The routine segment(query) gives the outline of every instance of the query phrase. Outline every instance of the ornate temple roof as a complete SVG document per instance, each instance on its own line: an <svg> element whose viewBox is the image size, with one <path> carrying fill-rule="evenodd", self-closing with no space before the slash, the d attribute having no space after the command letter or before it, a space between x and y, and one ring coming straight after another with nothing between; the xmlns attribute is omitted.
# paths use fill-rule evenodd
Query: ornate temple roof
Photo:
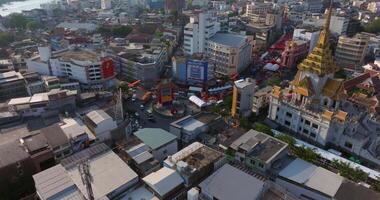
<svg viewBox="0 0 380 200"><path fill-rule="evenodd" d="M328 79L326 83L323 88L322 93L323 95L328 97L334 100L341 100L346 98L347 96L344 89L344 80L334 79Z"/></svg>
<svg viewBox="0 0 380 200"><path fill-rule="evenodd" d="M321 30L320 36L318 42L316 46L310 54L298 65L298 69L300 70L309 71L316 74L321 75L329 74L338 71L338 67L335 64L330 47L329 41L329 29L330 25L332 9L330 5L327 16L325 24L322 31Z"/></svg>

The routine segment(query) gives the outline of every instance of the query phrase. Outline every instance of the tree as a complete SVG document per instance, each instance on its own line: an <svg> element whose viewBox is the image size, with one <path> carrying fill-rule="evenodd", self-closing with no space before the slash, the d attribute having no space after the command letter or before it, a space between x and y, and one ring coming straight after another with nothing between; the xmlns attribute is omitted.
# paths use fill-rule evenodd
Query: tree
<svg viewBox="0 0 380 200"><path fill-rule="evenodd" d="M26 17L21 14L17 13L13 13L8 16L5 22L5 26L12 28L25 28L27 23L30 21L26 18Z"/></svg>
<svg viewBox="0 0 380 200"><path fill-rule="evenodd" d="M379 33L380 31L380 19L376 19L374 20L366 26L364 28L365 32L374 33Z"/></svg>
<svg viewBox="0 0 380 200"><path fill-rule="evenodd" d="M273 134L270 127L264 124L257 122L255 124L255 129L256 131L264 133L269 135L273 135Z"/></svg>
<svg viewBox="0 0 380 200"><path fill-rule="evenodd" d="M293 153L298 157L309 162L315 162L317 159L319 155L310 148L304 147L296 147L293 149Z"/></svg>
<svg viewBox="0 0 380 200"><path fill-rule="evenodd" d="M41 27L41 24L35 21L31 21L27 23L26 26L27 29L32 31L37 29Z"/></svg>
<svg viewBox="0 0 380 200"><path fill-rule="evenodd" d="M0 32L0 47L5 47L14 41L14 36L12 34L5 32Z"/></svg>
<svg viewBox="0 0 380 200"><path fill-rule="evenodd" d="M332 162L332 166L337 169L342 176L347 178L355 182L363 182L367 180L368 176L368 174L358 168L352 168L349 163L348 163L341 161L335 160Z"/></svg>
<svg viewBox="0 0 380 200"><path fill-rule="evenodd" d="M373 186L374 189L378 192L380 192L380 178L378 178L375 182Z"/></svg>
<svg viewBox="0 0 380 200"><path fill-rule="evenodd" d="M282 135L277 135L276 138L282 141L287 143L291 149L294 149L295 147L296 141L292 136L285 134L280 134Z"/></svg>
<svg viewBox="0 0 380 200"><path fill-rule="evenodd" d="M347 76L344 70L342 69L338 71L337 71L334 76L336 78L342 79L346 79L347 77Z"/></svg>
<svg viewBox="0 0 380 200"><path fill-rule="evenodd" d="M118 27L113 29L112 32L114 36L121 37L126 37L132 30L133 29L129 26L120 26Z"/></svg>

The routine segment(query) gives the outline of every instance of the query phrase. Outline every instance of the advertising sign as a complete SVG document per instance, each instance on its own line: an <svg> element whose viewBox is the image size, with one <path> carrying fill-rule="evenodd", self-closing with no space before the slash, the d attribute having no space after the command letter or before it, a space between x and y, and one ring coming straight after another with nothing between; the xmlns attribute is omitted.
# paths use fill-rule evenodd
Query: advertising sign
<svg viewBox="0 0 380 200"><path fill-rule="evenodd" d="M208 64L206 61L192 60L188 60L186 64L186 77L188 82L193 83L202 83L207 81L208 71Z"/></svg>

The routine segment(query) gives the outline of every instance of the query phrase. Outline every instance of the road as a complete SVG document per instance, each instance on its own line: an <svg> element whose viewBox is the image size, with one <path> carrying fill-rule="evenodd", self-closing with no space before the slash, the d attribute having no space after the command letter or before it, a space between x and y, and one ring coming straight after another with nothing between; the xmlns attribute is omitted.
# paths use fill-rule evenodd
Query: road
<svg viewBox="0 0 380 200"><path fill-rule="evenodd" d="M169 127L172 122L176 120L176 119L169 118L165 118L158 114L154 112L153 111L153 115L156 122L152 122L148 120L148 115L147 117L146 109L153 103L151 102L150 102L144 105L144 110L141 110L140 107L141 103L137 100L133 103L130 99L123 102L124 110L133 111L133 112L137 112L139 116L138 119L140 125L144 128L161 128L165 130L169 131Z"/></svg>

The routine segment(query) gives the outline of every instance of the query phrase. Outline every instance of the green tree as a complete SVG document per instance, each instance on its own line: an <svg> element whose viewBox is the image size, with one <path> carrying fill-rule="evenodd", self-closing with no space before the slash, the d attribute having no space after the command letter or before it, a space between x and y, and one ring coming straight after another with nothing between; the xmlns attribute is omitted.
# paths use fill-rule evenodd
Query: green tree
<svg viewBox="0 0 380 200"><path fill-rule="evenodd" d="M13 13L8 16L5 22L5 26L12 28L25 28L27 23L30 21L27 18L21 14L17 13Z"/></svg>
<svg viewBox="0 0 380 200"><path fill-rule="evenodd" d="M41 27L41 24L35 21L31 21L27 23L26 26L27 29L32 31L37 29Z"/></svg>
<svg viewBox="0 0 380 200"><path fill-rule="evenodd" d="M248 119L244 117L243 117L239 119L239 123L242 128L247 129L251 129L252 127L252 126Z"/></svg>
<svg viewBox="0 0 380 200"><path fill-rule="evenodd" d="M295 147L296 141L292 136L285 134L280 134L282 135L277 135L276 138L287 143L291 149L294 149Z"/></svg>
<svg viewBox="0 0 380 200"><path fill-rule="evenodd" d="M114 28L112 31L113 35L119 37L126 37L132 30L133 29L129 26L121 26Z"/></svg>
<svg viewBox="0 0 380 200"><path fill-rule="evenodd" d="M273 135L273 134L270 127L264 124L257 122L256 122L254 126L256 128L254 128L255 130L269 135Z"/></svg>
<svg viewBox="0 0 380 200"><path fill-rule="evenodd" d="M304 147L297 147L293 148L292 152L298 157L309 162L314 162L318 159L319 155L310 148L306 147L302 146Z"/></svg>
<svg viewBox="0 0 380 200"><path fill-rule="evenodd" d="M5 32L0 32L0 47L5 47L14 41L14 36L12 34Z"/></svg>
<svg viewBox="0 0 380 200"><path fill-rule="evenodd" d="M355 182L363 182L367 180L368 176L368 174L358 168L355 168L351 167L349 163L344 162L336 160L335 160L332 162L332 166L337 169L342 176L347 178Z"/></svg>
<svg viewBox="0 0 380 200"><path fill-rule="evenodd" d="M373 187L377 192L380 192L380 178L378 178L374 184Z"/></svg>
<svg viewBox="0 0 380 200"><path fill-rule="evenodd" d="M336 77L334 78L345 79L347 78L347 76L344 70L342 69L340 70L337 72L336 72L334 76Z"/></svg>
<svg viewBox="0 0 380 200"><path fill-rule="evenodd" d="M365 25L364 30L365 32L374 33L379 33L380 31L380 19L376 19L374 20L366 26Z"/></svg>
<svg viewBox="0 0 380 200"><path fill-rule="evenodd" d="M119 87L123 93L127 93L125 94L129 93L129 87L127 83L124 83L119 86Z"/></svg>

